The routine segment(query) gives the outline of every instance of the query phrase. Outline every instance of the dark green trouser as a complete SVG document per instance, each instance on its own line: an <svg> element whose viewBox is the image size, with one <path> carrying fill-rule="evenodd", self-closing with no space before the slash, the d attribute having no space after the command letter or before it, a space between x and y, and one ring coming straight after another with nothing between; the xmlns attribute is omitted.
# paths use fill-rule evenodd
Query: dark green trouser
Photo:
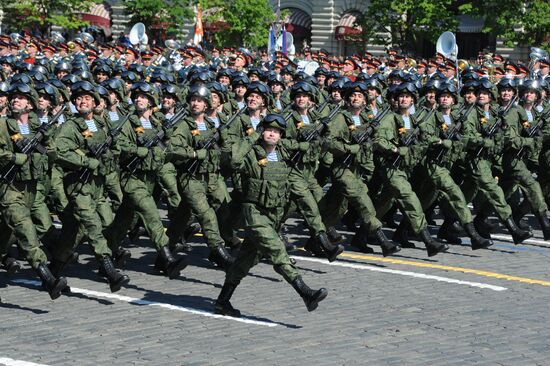
<svg viewBox="0 0 550 366"><path fill-rule="evenodd" d="M31 214L30 210L33 202L36 190L36 181L28 182L15 182L11 184L0 183L0 213L1 217L0 224L0 231L2 239L6 238L5 243L7 243L11 235L14 235L18 245L25 254L28 262L33 268L37 268L40 263L47 263L47 259L46 255L41 248L39 240L31 218ZM0 248L1 254L5 254L7 247ZM3 239L2 245L5 244Z"/></svg>
<svg viewBox="0 0 550 366"><path fill-rule="evenodd" d="M342 198L346 200L356 211L361 221L362 226L371 234L383 226L378 219L374 205L368 193L368 187L359 177L356 173L349 169L342 168L337 174L333 174L332 181L334 189L322 199L319 205L323 214L323 220L326 226L335 226L338 222L342 215Z"/></svg>
<svg viewBox="0 0 550 366"><path fill-rule="evenodd" d="M51 214L46 202L46 197L49 195L51 186L49 177L45 175L42 180L37 181L37 188L35 198L31 208L31 216L39 239L48 247L55 245L56 232L57 230L53 225Z"/></svg>
<svg viewBox="0 0 550 366"><path fill-rule="evenodd" d="M510 207L506 202L503 191L492 174L491 165L489 161L485 159L470 160L461 166L455 165L456 171L453 171L453 175L459 177L463 177L463 181L461 187L467 202L472 202L478 191L480 192L486 203L479 206L479 202L484 200L475 200L476 211L479 212L492 208L496 213L500 220L505 220L511 216L512 212ZM490 208L486 207L488 204Z"/></svg>
<svg viewBox="0 0 550 366"><path fill-rule="evenodd" d="M88 237L88 242L92 247L96 256L99 257L112 254L103 233L102 221L98 212L98 203L103 196L102 183L102 177L94 176L88 183L84 184L79 180L79 174L78 172L65 176L64 181L67 193L68 204L62 216L63 224L59 241L54 248L54 257L59 260L66 260L76 245L78 245L82 236Z"/></svg>
<svg viewBox="0 0 550 366"><path fill-rule="evenodd" d="M231 226L227 224L230 213L228 208L230 200L228 191L220 174L216 173L205 173L192 176L186 174L178 178L178 185L180 193L182 199L175 216L174 222L171 222L167 232L170 238L175 239L181 237L185 229L185 225L189 220L192 214L194 214L201 226L207 244L210 248L214 248L224 244L224 239L229 240L232 236L232 230ZM224 222L224 230L222 234L219 222ZM217 211L220 215L221 220L218 221Z"/></svg>
<svg viewBox="0 0 550 366"><path fill-rule="evenodd" d="M49 191L49 195L50 204L54 211L59 215L64 211L68 203L68 200L64 189L63 178L63 171L58 165L54 164L51 171L50 187Z"/></svg>
<svg viewBox="0 0 550 366"><path fill-rule="evenodd" d="M167 245L169 240L166 234L155 202L152 196L153 189L156 183L156 172L142 172L131 174L127 172L123 172L121 178L121 185L124 195L122 203L115 216L114 220L105 232L110 248L117 248L126 235L131 226L135 212L141 218L147 233L157 250Z"/></svg>
<svg viewBox="0 0 550 366"><path fill-rule="evenodd" d="M540 185L534 178L532 174L528 169L523 161L518 160L514 161L510 161L509 159L504 159L503 163L504 173L499 182L505 194L507 201L509 200L517 188L521 189L535 214L539 214L547 211L548 208L544 199L543 193Z"/></svg>
<svg viewBox="0 0 550 366"><path fill-rule="evenodd" d="M376 196L374 203L378 217L383 217L391 208L394 202L391 198L395 199L401 211L407 218L414 233L418 233L427 227L427 222L420 201L411 186L408 175L403 171L399 169L390 169L386 168L375 171L382 183L380 191Z"/></svg>
<svg viewBox="0 0 550 366"><path fill-rule="evenodd" d="M169 210L172 212L176 210L180 204L181 198L177 186L176 169L172 163L165 163L161 169L158 173L158 183L166 196Z"/></svg>
<svg viewBox="0 0 550 366"><path fill-rule="evenodd" d="M235 285L240 283L241 279L245 277L253 266L257 264L262 257L267 257L272 263L276 272L282 275L285 280L290 283L294 281L299 275L297 269L291 262L284 245L277 234L284 211L282 207L269 209L261 208L253 204L245 203L242 206L245 225L246 237L241 248L238 253L234 263L227 271L226 281Z"/></svg>
<svg viewBox="0 0 550 366"><path fill-rule="evenodd" d="M542 189L544 198L547 205L550 206L550 148L540 153L539 159L538 180Z"/></svg>
<svg viewBox="0 0 550 366"><path fill-rule="evenodd" d="M457 219L462 226L473 221L470 209L468 207L463 193L459 187L452 178L448 169L433 163L428 164L422 164L418 166L413 175L412 183L416 193L421 202L423 210L431 206L438 198L446 203L441 205L450 209L451 216Z"/></svg>
<svg viewBox="0 0 550 366"><path fill-rule="evenodd" d="M104 179L105 192L111 203L113 212L116 212L122 203L123 198L123 194L120 183L120 175L119 171L114 171L107 174Z"/></svg>

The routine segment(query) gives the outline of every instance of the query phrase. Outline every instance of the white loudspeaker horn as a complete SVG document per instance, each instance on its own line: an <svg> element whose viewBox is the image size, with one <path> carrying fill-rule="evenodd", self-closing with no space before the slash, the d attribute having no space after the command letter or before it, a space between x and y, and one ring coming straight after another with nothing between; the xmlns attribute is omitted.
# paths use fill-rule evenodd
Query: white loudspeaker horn
<svg viewBox="0 0 550 366"><path fill-rule="evenodd" d="M458 47L456 43L456 38L454 33L448 31L441 34L437 41L436 48L437 52L443 54L447 58L451 58L456 59L458 52Z"/></svg>
<svg viewBox="0 0 550 366"><path fill-rule="evenodd" d="M145 25L142 23L136 23L132 28L129 35L129 39L133 46L141 43L143 44L142 40L146 37L145 30Z"/></svg>
<svg viewBox="0 0 550 366"><path fill-rule="evenodd" d="M295 48L293 44L293 34L287 31L286 34L287 52L292 55L295 53ZM275 48L278 52L282 50L283 42L283 38L282 33L277 39Z"/></svg>

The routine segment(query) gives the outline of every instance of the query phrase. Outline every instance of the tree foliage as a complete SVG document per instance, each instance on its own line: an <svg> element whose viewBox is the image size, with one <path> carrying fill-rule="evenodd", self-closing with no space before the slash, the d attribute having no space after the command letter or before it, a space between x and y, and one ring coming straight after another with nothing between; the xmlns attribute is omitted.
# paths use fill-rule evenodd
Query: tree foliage
<svg viewBox="0 0 550 366"><path fill-rule="evenodd" d="M167 27L168 32L177 32L184 24L186 20L192 19L194 15L192 7L183 5L183 1L177 0L122 0L126 8L125 12L130 16L130 24L134 24L140 22L144 24L148 28L156 24L161 24Z"/></svg>
<svg viewBox="0 0 550 366"><path fill-rule="evenodd" d="M226 23L226 27L221 31L214 34L215 42L219 44L237 47L243 46L248 47L258 47L267 45L269 28L271 23L275 18L274 11L267 0L200 0L199 2L203 9L213 9L204 21L213 22L222 22Z"/></svg>
<svg viewBox="0 0 550 366"><path fill-rule="evenodd" d="M68 30L83 27L89 23L81 20L81 13L89 11L95 3L100 3L102 0L20 0L16 1L10 0L0 0L0 5L3 9L4 15L3 23L11 30L18 31L24 28L36 29L40 30L42 34L48 34L52 25L56 25Z"/></svg>

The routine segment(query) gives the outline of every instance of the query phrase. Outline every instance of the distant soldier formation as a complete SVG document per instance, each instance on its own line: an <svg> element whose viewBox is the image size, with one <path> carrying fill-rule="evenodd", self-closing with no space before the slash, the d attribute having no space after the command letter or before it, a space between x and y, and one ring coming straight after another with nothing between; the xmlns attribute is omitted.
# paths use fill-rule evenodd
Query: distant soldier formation
<svg viewBox="0 0 550 366"><path fill-rule="evenodd" d="M63 271L78 263L78 245L89 244L97 261L98 273L115 293L131 281L123 268L131 255L128 244L146 236L157 253L153 268L173 280L188 266L191 237L200 232L209 250L208 260L227 274L214 308L217 314L241 316L229 301L240 282L261 259L268 262L298 293L310 312L327 296L327 290L308 288L289 253L297 246L286 238L285 222L292 216L301 217L310 238L299 245L312 255L333 262L345 249L372 254L379 245L382 256L390 256L406 248L415 248L412 238L423 243L428 256L440 255L467 236L474 251L493 246L491 235L499 226L488 219L495 215L518 245L534 235L524 218L532 213L545 240L550 240L549 206L550 202L550 60L547 53L534 47L527 63L506 60L498 54L483 54L476 61L453 60L440 53L428 60L415 60L392 50L380 58L368 53L337 59L324 50L304 52L298 59L277 51L272 60L265 50L252 53L246 49L216 48L207 51L170 40L163 47L135 48L126 41L102 45L85 32L69 43L56 32L46 40L18 34L0 35L0 250L2 268L11 275L18 271L24 258L36 272L52 300L71 290ZM347 248L341 228L354 233ZM432 216L436 208L445 221L435 225ZM437 236L431 236L427 226L437 226ZM161 217L160 208L167 210L167 218Z"/></svg>

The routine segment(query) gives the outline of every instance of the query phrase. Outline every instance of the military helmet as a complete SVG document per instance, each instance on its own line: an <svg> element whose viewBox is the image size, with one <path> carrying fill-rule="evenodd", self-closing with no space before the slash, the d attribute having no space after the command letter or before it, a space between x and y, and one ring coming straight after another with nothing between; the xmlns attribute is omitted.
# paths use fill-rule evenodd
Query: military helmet
<svg viewBox="0 0 550 366"><path fill-rule="evenodd" d="M228 94L227 88L222 84L216 81L210 81L206 86L210 91L212 93L216 93L219 97L222 104L227 102L228 97L227 92Z"/></svg>
<svg viewBox="0 0 550 366"><path fill-rule="evenodd" d="M203 71L193 73L189 78L189 81L190 85L199 84L205 84L212 80L212 76L209 72Z"/></svg>
<svg viewBox="0 0 550 366"><path fill-rule="evenodd" d="M34 81L28 74L24 73L20 73L13 75L11 79L11 83L13 84L17 82L22 82L20 83L28 84L32 86L34 86Z"/></svg>
<svg viewBox="0 0 550 366"><path fill-rule="evenodd" d="M251 83L250 82L247 76L240 74L235 76L234 76L231 83L233 89L234 88L237 86L242 86L249 87L247 86Z"/></svg>
<svg viewBox="0 0 550 366"><path fill-rule="evenodd" d="M366 73L361 72L356 76L355 81L364 82L370 79L372 77Z"/></svg>
<svg viewBox="0 0 550 366"><path fill-rule="evenodd" d="M112 73L112 69L106 64L104 63L100 63L92 69L93 76L94 75L96 75L100 73L104 73L106 74L110 77Z"/></svg>
<svg viewBox="0 0 550 366"><path fill-rule="evenodd" d="M445 83L443 80L439 79L429 79L422 88L421 91L421 95L423 96L429 91L435 91L437 94L437 90Z"/></svg>
<svg viewBox="0 0 550 366"><path fill-rule="evenodd" d="M216 76L216 80L219 81L219 77L224 76L228 77L231 81L233 78L233 71L232 73L231 69L225 68L223 68L219 70Z"/></svg>
<svg viewBox="0 0 550 366"><path fill-rule="evenodd" d="M285 83L280 74L274 74L269 77L267 83L270 86L274 85L272 84L277 84L281 85L284 90L286 87Z"/></svg>
<svg viewBox="0 0 550 366"><path fill-rule="evenodd" d="M383 90L383 85L375 78L369 78L365 80L364 83L366 85L367 89L372 88L372 89L376 89L380 95L382 94Z"/></svg>
<svg viewBox="0 0 550 366"><path fill-rule="evenodd" d="M69 92L66 87L59 79L55 78L48 80L48 83L56 88L57 88L61 98L63 99L63 102L68 102L70 101L70 97Z"/></svg>
<svg viewBox="0 0 550 366"><path fill-rule="evenodd" d="M86 80L82 80L75 83L71 85L71 101L74 103L78 95L87 94L91 95L94 99L97 106L101 102L99 94L96 92L95 87L92 83Z"/></svg>
<svg viewBox="0 0 550 366"><path fill-rule="evenodd" d="M331 83L328 90L331 92L335 90L340 90L340 91L344 90L344 86L349 82L352 81L347 77L342 77L338 79Z"/></svg>
<svg viewBox="0 0 550 366"><path fill-rule="evenodd" d="M478 82L476 93L476 94L480 94L478 92L485 91L489 92L493 99L494 100L496 100L498 96L497 97L497 92L495 87L493 83L491 83L488 79L484 78Z"/></svg>
<svg viewBox="0 0 550 366"><path fill-rule="evenodd" d="M344 91L345 97L346 99L351 96L352 93L360 93L364 95L366 97L368 93L367 83L350 81L345 84L344 85Z"/></svg>
<svg viewBox="0 0 550 366"><path fill-rule="evenodd" d="M54 86L47 82L40 82L35 85L35 89L38 95L43 95L48 97L53 105L57 105L59 101L60 95L58 89Z"/></svg>
<svg viewBox="0 0 550 366"><path fill-rule="evenodd" d="M523 95L526 91L532 90L537 94L537 98L540 99L541 97L542 83L542 79L525 79L523 83L519 89L519 93Z"/></svg>
<svg viewBox="0 0 550 366"><path fill-rule="evenodd" d="M133 101L139 94L143 94L149 99L151 103L151 107L156 107L159 103L159 97L157 89L152 84L142 81L138 81L131 86L130 92L130 96Z"/></svg>
<svg viewBox="0 0 550 366"><path fill-rule="evenodd" d="M167 96L172 96L176 101L177 102L181 102L181 91L177 85L173 84L165 83L166 84L162 84L160 88L162 97Z"/></svg>
<svg viewBox="0 0 550 366"><path fill-rule="evenodd" d="M132 84L140 81L140 77L135 72L127 70L128 71L124 71L121 75L121 79L129 83L133 83Z"/></svg>
<svg viewBox="0 0 550 366"><path fill-rule="evenodd" d="M319 67L315 70L314 75L316 77L320 75L327 76L328 76L329 71L325 68L323 67Z"/></svg>
<svg viewBox="0 0 550 366"><path fill-rule="evenodd" d="M460 95L463 96L466 92L471 91L475 93L479 84L479 81L475 79L471 79L471 80L464 82L460 90Z"/></svg>
<svg viewBox="0 0 550 366"><path fill-rule="evenodd" d="M67 87L70 87L77 82L82 80L77 76L72 74L68 74L68 75L63 76L61 80Z"/></svg>
<svg viewBox="0 0 550 366"><path fill-rule="evenodd" d="M444 83L440 83L436 91L436 97L439 98L442 94L447 93L451 95L456 103L458 99L457 98L457 91L458 91L456 87L453 83L446 82Z"/></svg>
<svg viewBox="0 0 550 366"><path fill-rule="evenodd" d="M413 83L409 82L398 84L395 90L394 96L396 97L402 94L407 94L407 93L412 95L415 101L417 100L418 96L418 90L416 86Z"/></svg>
<svg viewBox="0 0 550 366"><path fill-rule="evenodd" d="M510 88L516 91L517 85L518 87L516 80L512 77L505 76L498 82L497 87L499 91L502 89L506 88Z"/></svg>
<svg viewBox="0 0 550 366"><path fill-rule="evenodd" d="M23 73L31 71L33 67L33 65L26 62L22 60L15 62L15 68L19 73Z"/></svg>
<svg viewBox="0 0 550 366"><path fill-rule="evenodd" d="M124 101L126 96L126 87L124 83L121 79L117 78L112 78L103 82L102 84L108 91L113 92L117 95L119 101Z"/></svg>
<svg viewBox="0 0 550 366"><path fill-rule="evenodd" d="M269 127L278 129L281 133L281 136L284 136L285 131L287 126L287 124L284 117L280 114L267 114L260 122L258 125L258 128L262 129L262 130Z"/></svg>
<svg viewBox="0 0 550 366"><path fill-rule="evenodd" d="M9 93L9 88L10 86L8 82L6 81L2 81L4 82L0 82L0 95L8 95Z"/></svg>
<svg viewBox="0 0 550 366"><path fill-rule="evenodd" d="M41 73L46 76L48 77L50 73L48 68L45 65L35 64L33 68L32 72L37 72Z"/></svg>
<svg viewBox="0 0 550 366"><path fill-rule="evenodd" d="M308 83L304 81L302 81L295 83L290 89L290 100L294 100L297 95L300 94L304 94L309 95L312 101L316 100L316 92L315 87Z"/></svg>
<svg viewBox="0 0 550 366"><path fill-rule="evenodd" d="M9 88L8 91L9 98L16 94L20 94L26 96L31 102L35 109L38 105L38 95L36 91L32 85L23 83L19 81L18 82L12 83Z"/></svg>
<svg viewBox="0 0 550 366"><path fill-rule="evenodd" d="M110 99L109 92L104 86L100 85L96 85L95 88L96 93L101 97L99 98L103 98L106 104L106 105L110 105Z"/></svg>
<svg viewBox="0 0 550 366"><path fill-rule="evenodd" d="M252 82L248 85L247 90L244 96L245 100L251 93L255 93L260 95L264 100L266 107L268 107L270 103L270 97L271 91L269 87L264 83L259 81L254 81L256 82Z"/></svg>
<svg viewBox="0 0 550 366"><path fill-rule="evenodd" d="M191 103L191 98L193 97L197 97L201 98L206 101L208 107L211 107L211 94L210 90L204 85L201 84L197 85L191 86L187 95L186 99L189 104Z"/></svg>
<svg viewBox="0 0 550 366"><path fill-rule="evenodd" d="M138 75L142 80L144 77L145 68L141 65L136 63L132 63L128 68L128 71L131 71Z"/></svg>

